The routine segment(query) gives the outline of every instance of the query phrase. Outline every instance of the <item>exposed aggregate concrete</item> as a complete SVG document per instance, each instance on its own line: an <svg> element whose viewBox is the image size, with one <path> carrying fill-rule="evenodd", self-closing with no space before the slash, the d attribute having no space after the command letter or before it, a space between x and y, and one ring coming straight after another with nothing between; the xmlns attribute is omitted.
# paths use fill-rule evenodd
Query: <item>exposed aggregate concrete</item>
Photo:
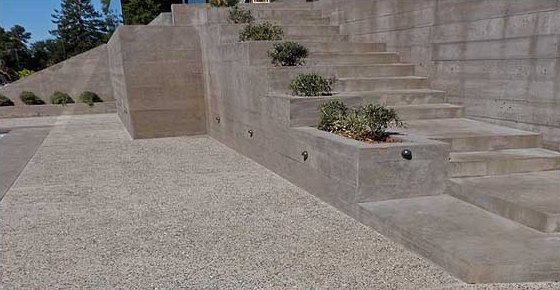
<svg viewBox="0 0 560 290"><path fill-rule="evenodd" d="M131 141L115 114L100 115L58 117L51 132L0 204L0 289L196 289L313 288L407 289L560 289L560 284L546 283L511 285L465 285L438 267L348 217L255 163L208 137L173 138Z"/></svg>

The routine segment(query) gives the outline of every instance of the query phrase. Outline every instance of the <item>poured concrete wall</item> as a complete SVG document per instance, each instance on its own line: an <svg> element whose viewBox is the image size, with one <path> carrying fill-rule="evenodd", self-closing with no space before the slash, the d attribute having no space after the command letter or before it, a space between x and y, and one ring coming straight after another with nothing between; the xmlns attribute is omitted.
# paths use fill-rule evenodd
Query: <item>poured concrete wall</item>
<svg viewBox="0 0 560 290"><path fill-rule="evenodd" d="M23 91L32 91L48 103L50 95L56 91L60 91L65 92L71 95L75 101L79 101L77 97L84 91L92 91L98 94L103 100L108 101L114 100L108 66L107 45L100 46L62 62L35 73L30 76L0 88L0 94L4 95L13 100L16 105L22 105L19 95Z"/></svg>
<svg viewBox="0 0 560 290"><path fill-rule="evenodd" d="M208 116L208 134L226 145L247 156L355 218L358 213L358 203L363 202L442 194L446 190L447 174L448 146L443 143L425 140L406 141L402 143L373 145L349 139L310 127L298 128L291 127L293 110L299 98L277 95L269 60L260 59L272 46L273 42L237 42L237 26L226 24L225 9L173 5L174 25L196 26L200 33L202 42ZM416 155L413 161L402 160L401 151L406 148L412 149ZM308 158L304 159L303 152L308 152Z"/></svg>
<svg viewBox="0 0 560 290"><path fill-rule="evenodd" d="M116 32L109 43L110 72L119 115L127 129L133 138L150 138L206 134L205 106L201 43L198 31L194 27L162 26L121 26Z"/></svg>
<svg viewBox="0 0 560 290"><path fill-rule="evenodd" d="M560 149L560 116L560 0L529 0L525 1L497 0L321 0L315 4L322 9L324 16L329 16L332 22L340 25L341 32L350 36L353 42L386 42L390 51L398 51L404 61L417 64L417 73L430 77L434 88L448 90L450 102L466 105L469 116L504 125L543 133L546 141Z"/></svg>

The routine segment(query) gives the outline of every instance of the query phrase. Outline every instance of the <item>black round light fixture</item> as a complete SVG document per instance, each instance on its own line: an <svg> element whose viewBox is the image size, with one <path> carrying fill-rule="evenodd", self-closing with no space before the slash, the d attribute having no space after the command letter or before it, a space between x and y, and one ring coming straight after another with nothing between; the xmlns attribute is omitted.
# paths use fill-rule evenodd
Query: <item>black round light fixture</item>
<svg viewBox="0 0 560 290"><path fill-rule="evenodd" d="M215 119L218 124L222 123L221 122L221 118L220 117L216 117Z"/></svg>
<svg viewBox="0 0 560 290"><path fill-rule="evenodd" d="M252 138L254 134L254 132L251 128L250 130L248 130L249 137L251 137Z"/></svg>
<svg viewBox="0 0 560 290"><path fill-rule="evenodd" d="M411 160L413 159L413 155L411 150L407 149L406 149L401 152L402 159L403 157L406 160Z"/></svg>
<svg viewBox="0 0 560 290"><path fill-rule="evenodd" d="M307 161L308 157L309 159L309 153L307 151L303 151L301 155L303 156L303 160L306 161Z"/></svg>

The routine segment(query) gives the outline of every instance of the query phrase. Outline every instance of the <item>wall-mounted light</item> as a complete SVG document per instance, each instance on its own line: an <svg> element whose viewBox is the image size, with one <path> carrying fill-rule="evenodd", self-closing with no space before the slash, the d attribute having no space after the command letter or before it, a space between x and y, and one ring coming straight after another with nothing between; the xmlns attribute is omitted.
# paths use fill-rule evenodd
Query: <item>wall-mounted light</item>
<svg viewBox="0 0 560 290"><path fill-rule="evenodd" d="M307 161L308 157L309 159L309 153L307 151L303 151L301 155L303 156L303 160L306 161Z"/></svg>
<svg viewBox="0 0 560 290"><path fill-rule="evenodd" d="M248 133L249 137L251 137L252 138L254 134L254 132L251 128L249 131L248 129Z"/></svg>
<svg viewBox="0 0 560 290"><path fill-rule="evenodd" d="M406 149L401 152L402 159L403 158L407 160L411 160L413 159L413 155L411 150L407 149Z"/></svg>

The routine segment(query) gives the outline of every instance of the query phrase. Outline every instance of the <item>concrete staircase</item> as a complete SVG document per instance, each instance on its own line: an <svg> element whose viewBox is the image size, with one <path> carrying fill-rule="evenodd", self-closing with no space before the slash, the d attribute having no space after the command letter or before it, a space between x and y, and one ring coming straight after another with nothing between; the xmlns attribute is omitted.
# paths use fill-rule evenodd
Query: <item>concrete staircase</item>
<svg viewBox="0 0 560 290"><path fill-rule="evenodd" d="M268 67L270 95L288 94L288 82L300 73L313 71L337 78L336 97L353 104L362 103L376 103L394 107L407 123L407 128L402 131L406 134L419 136L448 143L451 151L449 166L449 187L445 195L362 203L359 206L359 220L425 256L465 281L474 283L560 280L560 153L541 148L541 138L539 134L489 124L466 118L464 106L445 103L445 92L431 88L427 78L415 75L413 65L400 62L398 54L386 51L386 45L378 43L349 43L347 36L339 35L339 27L331 25L312 4L301 1L280 1L269 5L248 5L257 19L266 19L282 24L286 39L298 41L310 49L311 54L305 67ZM310 99L291 111L293 129L317 125L318 117L317 107L323 100ZM255 56L254 63L266 63L266 56Z"/></svg>

